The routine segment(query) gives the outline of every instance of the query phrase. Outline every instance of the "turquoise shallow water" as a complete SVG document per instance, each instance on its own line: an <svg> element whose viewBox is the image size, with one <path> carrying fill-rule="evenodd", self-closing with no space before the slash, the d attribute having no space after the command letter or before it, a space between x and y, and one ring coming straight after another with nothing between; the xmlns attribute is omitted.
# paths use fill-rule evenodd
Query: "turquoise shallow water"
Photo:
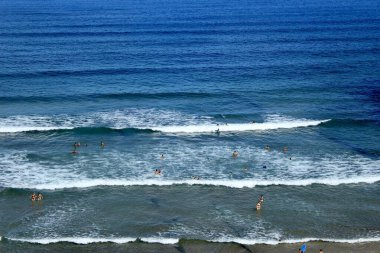
<svg viewBox="0 0 380 253"><path fill-rule="evenodd" d="M52 243L64 241L83 243L109 241L120 243L138 238L150 242L172 243L180 238L216 241L234 241L248 244L300 241L310 238L340 241L379 240L380 123L379 8L377 1L346 2L300 1L281 2L193 1L113 1L106 2L50 1L17 1L0 3L0 226L1 244L24 242ZM42 205L29 203L28 197L34 191L41 191L45 197ZM266 197L263 208L259 213L254 210L257 198L261 193ZM71 154L75 142L81 143L75 155ZM238 158L232 159L233 150L240 152ZM162 170L161 175L154 175L154 169Z"/></svg>

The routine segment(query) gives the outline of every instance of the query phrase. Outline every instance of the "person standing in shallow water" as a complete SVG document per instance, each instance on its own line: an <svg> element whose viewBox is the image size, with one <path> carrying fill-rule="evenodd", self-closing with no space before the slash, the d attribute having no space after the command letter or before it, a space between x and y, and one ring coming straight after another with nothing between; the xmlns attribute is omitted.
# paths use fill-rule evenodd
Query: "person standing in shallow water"
<svg viewBox="0 0 380 253"><path fill-rule="evenodd" d="M37 198L37 195L33 192L33 193L30 198L33 203Z"/></svg>
<svg viewBox="0 0 380 253"><path fill-rule="evenodd" d="M103 148L105 147L105 144L102 140L100 143L100 147Z"/></svg>
<svg viewBox="0 0 380 253"><path fill-rule="evenodd" d="M33 192L30 198L32 203L32 207L33 207L35 202L37 198L37 194L36 196L35 192Z"/></svg>
<svg viewBox="0 0 380 253"><path fill-rule="evenodd" d="M38 205L41 206L42 205L43 195L40 193L38 193L37 197Z"/></svg>

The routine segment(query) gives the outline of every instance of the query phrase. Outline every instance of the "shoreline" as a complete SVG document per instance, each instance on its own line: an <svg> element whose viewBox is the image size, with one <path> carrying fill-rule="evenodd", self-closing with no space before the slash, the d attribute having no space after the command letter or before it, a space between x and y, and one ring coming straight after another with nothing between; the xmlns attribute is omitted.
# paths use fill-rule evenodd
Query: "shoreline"
<svg viewBox="0 0 380 253"><path fill-rule="evenodd" d="M106 242L96 242L85 244L79 244L72 242L65 242L61 241L47 244L20 241L9 239L3 237L0 243L0 251L5 253L10 252L24 252L26 253L43 252L130 252L149 253L153 252L174 253L194 253L198 252L229 253L292 253L296 252L303 242L270 244L254 244L252 245L233 242L213 242L201 240L181 239L177 242L172 244L164 244L156 242L146 242L139 239L129 242L124 243ZM380 253L380 241L358 242L353 243L343 242L332 242L316 240L307 242L307 253L315 252L319 253L319 249L323 249L325 253L355 253L359 252L376 253Z"/></svg>

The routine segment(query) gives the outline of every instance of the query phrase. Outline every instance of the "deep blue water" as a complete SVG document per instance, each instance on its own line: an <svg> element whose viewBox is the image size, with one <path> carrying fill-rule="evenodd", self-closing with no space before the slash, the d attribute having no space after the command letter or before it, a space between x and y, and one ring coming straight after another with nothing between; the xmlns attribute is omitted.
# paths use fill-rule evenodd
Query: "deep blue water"
<svg viewBox="0 0 380 253"><path fill-rule="evenodd" d="M176 1L73 1L22 1L0 1L0 236L6 239L41 242L95 240L112 240L134 238L151 238L155 241L169 243L171 239L185 238L224 241L275 242L308 238L359 240L377 240L380 236L380 50L380 9L378 1ZM40 191L45 195L44 203L32 206L28 198L33 191ZM265 202L262 211L254 210L258 194L264 194ZM81 142L77 155L71 153L75 142ZM236 159L231 157L234 149L240 153ZM162 175L154 175L154 169L161 169ZM102 140L105 148L98 146Z"/></svg>

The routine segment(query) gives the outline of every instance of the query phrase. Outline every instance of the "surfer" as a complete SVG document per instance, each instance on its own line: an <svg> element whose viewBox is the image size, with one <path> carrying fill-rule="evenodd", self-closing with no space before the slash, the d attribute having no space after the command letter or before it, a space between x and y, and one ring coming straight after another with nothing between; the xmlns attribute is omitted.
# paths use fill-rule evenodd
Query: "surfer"
<svg viewBox="0 0 380 253"><path fill-rule="evenodd" d="M237 151L235 150L232 155L232 157L236 159L238 156L239 155Z"/></svg>

